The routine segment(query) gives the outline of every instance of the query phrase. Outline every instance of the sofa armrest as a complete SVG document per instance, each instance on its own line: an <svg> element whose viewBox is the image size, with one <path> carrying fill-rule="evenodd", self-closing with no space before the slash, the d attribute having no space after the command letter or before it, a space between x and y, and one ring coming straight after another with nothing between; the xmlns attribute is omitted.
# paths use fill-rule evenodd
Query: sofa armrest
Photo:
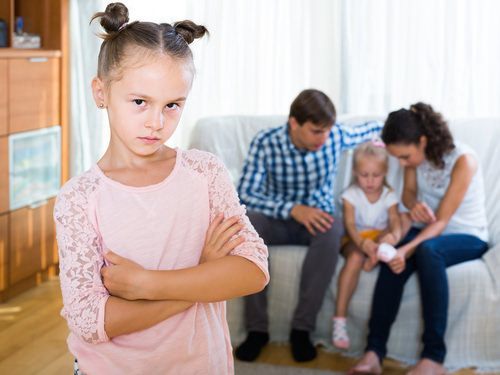
<svg viewBox="0 0 500 375"><path fill-rule="evenodd" d="M500 243L493 246L484 254L483 259L485 263L491 278L493 281L496 290L500 293L500 271L499 273L500 267Z"/></svg>

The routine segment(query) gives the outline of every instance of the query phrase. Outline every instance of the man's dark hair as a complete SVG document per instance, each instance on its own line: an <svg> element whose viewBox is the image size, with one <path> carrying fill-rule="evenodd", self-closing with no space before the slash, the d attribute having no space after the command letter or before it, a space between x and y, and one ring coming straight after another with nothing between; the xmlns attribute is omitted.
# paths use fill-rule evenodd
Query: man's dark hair
<svg viewBox="0 0 500 375"><path fill-rule="evenodd" d="M316 125L320 125L325 127L334 125L336 118L336 113L334 105L328 96L319 90L313 89L308 89L302 91L291 104L289 117L294 117L299 124L302 125L306 122L309 121Z"/></svg>

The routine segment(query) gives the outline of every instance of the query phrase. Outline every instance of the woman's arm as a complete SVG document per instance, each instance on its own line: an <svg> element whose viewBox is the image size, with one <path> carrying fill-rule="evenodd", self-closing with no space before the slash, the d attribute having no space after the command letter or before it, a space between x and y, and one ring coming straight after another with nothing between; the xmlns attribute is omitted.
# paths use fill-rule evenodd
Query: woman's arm
<svg viewBox="0 0 500 375"><path fill-rule="evenodd" d="M428 225L409 243L399 248L404 254L406 258L412 255L418 245L426 240L440 235L446 227L449 221L460 205L469 187L473 177L477 170L478 166L477 162L472 155L465 154L459 157L452 170L450 183L446 192L441 201L436 214L436 220Z"/></svg>
<svg viewBox="0 0 500 375"><path fill-rule="evenodd" d="M404 169L404 185L402 197L402 201L406 208L410 210L414 207L417 202L417 185L416 168L406 167Z"/></svg>

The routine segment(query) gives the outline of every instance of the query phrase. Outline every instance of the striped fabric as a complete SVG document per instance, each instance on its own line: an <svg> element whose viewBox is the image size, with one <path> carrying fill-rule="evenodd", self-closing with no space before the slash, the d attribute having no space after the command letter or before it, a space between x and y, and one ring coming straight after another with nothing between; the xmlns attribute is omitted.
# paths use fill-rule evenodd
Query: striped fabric
<svg viewBox="0 0 500 375"><path fill-rule="evenodd" d="M260 131L254 138L245 161L241 178L239 182L238 191L242 203L246 205L249 210L257 211L277 219L288 219L293 206L300 204L318 208L333 215L335 210L333 187L341 153L345 150L354 147L360 143L370 140L378 136L382 127L382 122L372 121L353 126L346 126L339 124L334 125L328 139L323 147L317 151L306 151L297 149L293 144L289 135L287 124L277 127Z"/></svg>

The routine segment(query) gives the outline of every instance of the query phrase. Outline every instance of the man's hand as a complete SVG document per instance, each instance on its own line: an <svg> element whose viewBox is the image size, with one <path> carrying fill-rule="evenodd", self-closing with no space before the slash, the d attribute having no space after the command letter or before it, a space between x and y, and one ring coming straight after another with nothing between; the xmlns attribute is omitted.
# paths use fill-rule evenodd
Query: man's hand
<svg viewBox="0 0 500 375"><path fill-rule="evenodd" d="M111 263L109 266L105 266L100 270L104 285L111 295L129 300L135 300L145 298L140 294L144 289L144 285L147 278L147 270L136 263L126 258L122 257L111 251L104 254L107 261Z"/></svg>
<svg viewBox="0 0 500 375"><path fill-rule="evenodd" d="M434 222L437 220L433 211L426 203L422 202L417 202L414 206L410 211L410 216L413 222L420 222L425 224L429 224Z"/></svg>
<svg viewBox="0 0 500 375"><path fill-rule="evenodd" d="M244 238L240 236L230 240L235 235L244 227L239 221L238 216L234 216L224 220L223 214L217 215L209 226L206 235L205 242L200 259L200 264L203 263L221 258L229 254L237 246L244 242Z"/></svg>
<svg viewBox="0 0 500 375"><path fill-rule="evenodd" d="M303 205L297 205L292 208L291 213L292 218L305 226L309 233L316 236L316 230L324 233L331 228L334 221L333 217L320 209Z"/></svg>

